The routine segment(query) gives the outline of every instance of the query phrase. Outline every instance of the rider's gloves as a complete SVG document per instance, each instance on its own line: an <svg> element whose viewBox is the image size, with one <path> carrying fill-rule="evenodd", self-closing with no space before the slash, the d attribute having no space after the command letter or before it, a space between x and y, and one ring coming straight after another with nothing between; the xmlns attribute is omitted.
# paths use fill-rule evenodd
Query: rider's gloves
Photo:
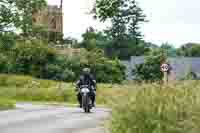
<svg viewBox="0 0 200 133"><path fill-rule="evenodd" d="M78 92L79 90L78 86L77 88L76 86L75 91Z"/></svg>

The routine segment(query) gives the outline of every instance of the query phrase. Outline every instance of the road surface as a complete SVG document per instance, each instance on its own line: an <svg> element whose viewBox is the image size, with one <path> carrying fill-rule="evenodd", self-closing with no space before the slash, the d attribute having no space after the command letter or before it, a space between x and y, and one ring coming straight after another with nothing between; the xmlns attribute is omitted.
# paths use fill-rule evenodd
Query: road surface
<svg viewBox="0 0 200 133"><path fill-rule="evenodd" d="M77 108L73 108L61 106L38 105L34 105L26 103L22 104L21 102L21 104L17 104L17 109L15 110L3 111L0 112L0 133L91 133L104 133L104 128L102 128L102 124L106 118L108 118L110 110L102 108L100 108L93 110L93 113L87 114L83 113L82 109Z"/></svg>

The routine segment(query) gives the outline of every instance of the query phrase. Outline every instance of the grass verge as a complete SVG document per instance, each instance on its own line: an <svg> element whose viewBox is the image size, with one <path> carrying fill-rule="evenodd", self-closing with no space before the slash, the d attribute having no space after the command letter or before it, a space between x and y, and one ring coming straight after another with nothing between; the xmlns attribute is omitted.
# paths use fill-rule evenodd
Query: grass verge
<svg viewBox="0 0 200 133"><path fill-rule="evenodd" d="M70 83L59 82L47 80L42 80L26 76L6 75L0 75L0 97L6 97L4 98L25 102L23 101L30 102L40 102L45 103L43 102L58 103L65 103L69 105L73 105L77 104L77 100L76 96L75 87ZM96 100L98 105L110 105L113 98L118 96L125 95L127 91L123 91L126 86L113 85L109 84L98 84L97 93L97 98Z"/></svg>
<svg viewBox="0 0 200 133"><path fill-rule="evenodd" d="M15 108L15 102L12 100L0 98L0 110L4 110L11 109Z"/></svg>
<svg viewBox="0 0 200 133"><path fill-rule="evenodd" d="M132 86L132 89L130 89L128 95L122 97L114 102L113 107L112 118L110 122L110 132L113 133L199 133L200 129L200 81L185 81L166 86L162 86L158 84L145 84Z"/></svg>

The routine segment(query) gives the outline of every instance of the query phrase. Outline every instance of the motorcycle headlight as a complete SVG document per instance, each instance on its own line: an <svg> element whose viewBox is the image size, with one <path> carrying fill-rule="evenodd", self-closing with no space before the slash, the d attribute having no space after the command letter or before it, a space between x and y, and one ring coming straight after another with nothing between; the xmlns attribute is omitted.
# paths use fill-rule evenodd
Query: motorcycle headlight
<svg viewBox="0 0 200 133"><path fill-rule="evenodd" d="M82 88L81 91L83 93L89 93L90 92L88 88Z"/></svg>

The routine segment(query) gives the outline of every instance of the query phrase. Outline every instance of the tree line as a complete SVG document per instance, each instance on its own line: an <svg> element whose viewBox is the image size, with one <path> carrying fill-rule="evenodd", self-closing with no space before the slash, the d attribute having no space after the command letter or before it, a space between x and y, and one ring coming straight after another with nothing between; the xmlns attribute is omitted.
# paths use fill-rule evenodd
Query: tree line
<svg viewBox="0 0 200 133"><path fill-rule="evenodd" d="M153 70L159 66L161 58L166 57L184 56L193 57L200 57L200 45L196 43L189 43L184 45L179 48L175 48L172 44L165 43L160 46L150 42L145 41L140 30L142 24L148 22L148 18L135 0L96 0L93 8L91 14L94 18L99 20L103 23L109 21L111 25L102 31L89 27L82 35L83 40L80 42L73 38L60 38L59 42L62 44L67 43L73 43L72 48L85 48L87 51L84 55L71 58L61 55L53 48L49 47L49 42L54 40L48 40L46 36L45 37L47 30L43 27L37 26L33 24L32 16L34 13L47 7L47 0L0 0L0 48L1 52L0 63L0 72L3 73L28 74L36 77L50 79L69 81L73 81L81 74L81 68L87 66L91 67L99 82L122 82L125 78L125 68L119 60L128 60L132 56L145 56L149 57L146 65L141 66L136 70L136 74L140 74L144 73L144 79L151 79L145 72L149 72L149 69ZM161 77L161 73L158 73L155 77Z"/></svg>

